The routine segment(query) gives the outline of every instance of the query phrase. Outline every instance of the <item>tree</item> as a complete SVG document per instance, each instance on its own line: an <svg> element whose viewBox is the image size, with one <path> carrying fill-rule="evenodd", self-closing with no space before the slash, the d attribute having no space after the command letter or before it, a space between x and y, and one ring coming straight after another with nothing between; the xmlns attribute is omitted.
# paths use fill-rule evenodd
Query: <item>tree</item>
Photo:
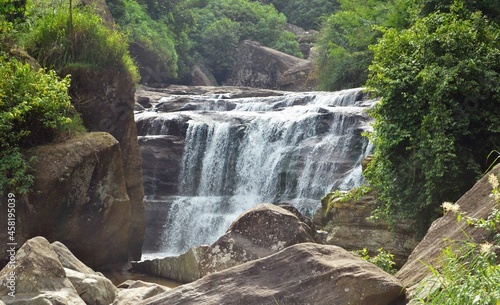
<svg viewBox="0 0 500 305"><path fill-rule="evenodd" d="M365 172L370 184L377 189L383 204L380 209L392 218L403 217L415 218L426 227L438 214L437 210L443 201L454 201L473 185L480 173L488 167L487 156L493 150L498 150L500 145L500 48L499 43L500 27L479 12L470 12L461 1L455 1L448 12L436 12L416 21L413 26L400 32L394 29L387 30L378 44L372 48L374 55L367 86L382 98L372 113L375 118L374 131L371 137L375 145L374 160Z"/></svg>
<svg viewBox="0 0 500 305"><path fill-rule="evenodd" d="M318 55L315 63L319 88L323 90L337 90L362 86L366 82L368 74L368 68L373 58L373 53L367 46L376 43L381 34L381 27L402 29L409 24L412 0L394 0L390 1L374 0L365 1L357 0L339 0L340 8L336 13L328 17L323 24L319 40L317 44L318 50Z"/></svg>

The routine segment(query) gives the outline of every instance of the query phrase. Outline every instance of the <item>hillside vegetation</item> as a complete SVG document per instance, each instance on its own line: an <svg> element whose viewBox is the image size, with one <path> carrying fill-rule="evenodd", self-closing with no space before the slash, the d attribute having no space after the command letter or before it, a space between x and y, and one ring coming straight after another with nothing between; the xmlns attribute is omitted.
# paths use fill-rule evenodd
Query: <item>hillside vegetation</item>
<svg viewBox="0 0 500 305"><path fill-rule="evenodd" d="M374 160L366 173L369 183L378 193L383 203L378 210L380 215L395 221L402 217L415 218L426 227L438 214L441 202L455 200L467 190L481 173L491 166L500 150L499 106L500 94L499 8L498 1L448 0L382 0L292 1L270 0L105 0L115 23L104 21L93 6L84 6L78 2L70 9L68 0L33 0L25 1L2 0L0 37L2 41L2 68L8 74L27 68L9 58L23 47L43 68L55 70L61 79L48 70L39 71L32 65L32 72L52 75L51 82L67 84L66 73L80 69L110 71L119 71L135 82L146 68L140 60L139 54L155 67L163 82L188 84L193 65L204 65L222 84L231 70L238 43L248 38L262 44L301 57L296 37L285 29L288 21L304 27L321 29L316 46L315 73L320 89L333 90L366 85L381 101L372 113L376 121L370 138L376 144ZM12 113L3 110L2 133L13 131ZM3 92L1 108L6 109L7 94ZM70 110L63 110L61 117L71 119ZM8 91L11 96L20 95L21 91ZM39 110L36 114L47 119L43 110ZM32 104L22 109L35 109Z"/></svg>

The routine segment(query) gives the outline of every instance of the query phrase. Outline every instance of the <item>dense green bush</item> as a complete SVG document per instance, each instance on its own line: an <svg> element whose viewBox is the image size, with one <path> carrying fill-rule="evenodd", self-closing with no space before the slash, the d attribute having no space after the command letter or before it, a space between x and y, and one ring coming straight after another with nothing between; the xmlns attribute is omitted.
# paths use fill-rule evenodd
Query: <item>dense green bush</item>
<svg viewBox="0 0 500 305"><path fill-rule="evenodd" d="M379 0L364 1L358 0L339 0L340 8L336 13L328 17L323 23L317 45L318 52L315 64L319 90L336 90L364 86L368 76L368 68L373 58L373 52L368 48L370 44L375 44L381 35L380 27L403 29L408 23L410 19L410 12L413 8L411 0L395 0L390 2Z"/></svg>
<svg viewBox="0 0 500 305"><path fill-rule="evenodd" d="M34 11L31 26L21 39L27 52L34 57L42 66L61 71L65 67L72 65L87 66L94 69L113 69L114 71L128 73L132 79L138 80L137 70L127 50L128 44L125 35L111 29L104 24L101 18L94 13L91 8L72 8L72 23L70 23L69 7L62 6L55 8L51 11L40 15L35 13L37 8L36 3L30 8Z"/></svg>
<svg viewBox="0 0 500 305"><path fill-rule="evenodd" d="M241 41L247 39L257 41L269 47L297 56L301 56L299 45L294 36L285 30L286 22L286 17L280 13L272 6L246 0L210 0L206 1L199 1L198 6L193 8L194 17L198 24L190 36L194 44L194 50L198 53L193 56L204 62L212 71L218 81L224 81L230 68L233 64L237 44Z"/></svg>
<svg viewBox="0 0 500 305"><path fill-rule="evenodd" d="M500 142L500 47L498 43L500 27L478 12L471 12L457 0L448 13L437 12L417 21L410 29L399 32L393 29L386 31L382 40L372 49L375 54L368 86L382 98L372 113L376 120L372 137L375 147L375 157L365 174L371 184L377 191L384 204L380 210L389 215L415 218L425 228L439 213L439 205L445 201L454 201L473 185L479 174L488 167L487 156L493 150L497 150Z"/></svg>
<svg viewBox="0 0 500 305"><path fill-rule="evenodd" d="M394 260L394 255L387 251L382 248L377 249L377 254L372 256L371 256L366 248L360 250L354 251L355 254L359 256L364 260L369 262L377 266L386 272L390 274L394 274L398 271L394 268L396 264Z"/></svg>
<svg viewBox="0 0 500 305"><path fill-rule="evenodd" d="M287 16L288 22L303 28L306 30L315 29L319 29L320 24L323 17L334 13L338 6L337 0L260 0L259 2L267 4L271 4L280 12Z"/></svg>
<svg viewBox="0 0 500 305"><path fill-rule="evenodd" d="M152 63L152 66L163 72L165 79L176 79L178 68L178 56L175 48L174 35L163 19L154 20L139 3L133 0L122 0L123 6L120 14L116 13L116 20L119 25L121 30L127 34L129 44L134 45L138 45L146 50L149 57L147 60Z"/></svg>
<svg viewBox="0 0 500 305"><path fill-rule="evenodd" d="M0 56L0 189L3 193L7 189L12 192L25 193L29 188L34 178L27 174L28 163L21 155L20 148L31 146L52 141L56 137L57 133L68 129L73 124L72 119L75 113L68 94L68 89L70 81L69 77L60 80L53 71L40 70L36 71L28 64L24 64L14 59L7 60L4 56Z"/></svg>

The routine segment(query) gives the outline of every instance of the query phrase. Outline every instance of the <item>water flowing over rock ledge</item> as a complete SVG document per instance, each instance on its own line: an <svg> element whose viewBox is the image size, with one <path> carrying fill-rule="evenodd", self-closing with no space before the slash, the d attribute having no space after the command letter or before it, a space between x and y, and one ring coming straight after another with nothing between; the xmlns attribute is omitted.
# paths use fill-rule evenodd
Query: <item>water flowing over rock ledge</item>
<svg viewBox="0 0 500 305"><path fill-rule="evenodd" d="M144 251L182 253L191 247L215 241L238 215L261 202L290 202L306 215L312 215L319 206L319 199L332 189L348 189L362 184L361 162L371 150L371 145L362 133L370 130L370 120L365 110L374 104L360 88L334 92L303 92L297 93L236 87L191 87L176 86L163 89L139 89L137 100L150 108L136 112L136 121L143 160L144 183L150 224L146 237Z"/></svg>

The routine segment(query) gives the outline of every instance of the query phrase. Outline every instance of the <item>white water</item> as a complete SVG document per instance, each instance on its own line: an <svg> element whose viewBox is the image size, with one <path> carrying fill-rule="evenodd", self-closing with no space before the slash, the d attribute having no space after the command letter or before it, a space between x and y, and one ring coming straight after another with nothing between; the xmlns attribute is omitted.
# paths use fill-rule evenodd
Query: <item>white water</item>
<svg viewBox="0 0 500 305"><path fill-rule="evenodd" d="M179 196L165 198L163 203L167 208L160 252L175 255L183 252L190 247L213 242L222 235L233 220L244 211L261 202L290 202L309 217L320 206L319 199L328 192L335 189L346 190L359 185L363 182L360 163L372 148L366 139L359 134L370 129L366 110L374 101L360 100L361 89L351 89L332 93L319 92L303 93L292 93L279 97L253 98L221 100L217 97L200 99L195 111L182 112L183 116L189 116L181 173L179 179ZM157 113L157 118L150 123L148 134L168 134L167 121L175 117L173 113ZM231 111L222 111L227 101L233 104ZM142 113L137 120L151 115L151 113Z"/></svg>

